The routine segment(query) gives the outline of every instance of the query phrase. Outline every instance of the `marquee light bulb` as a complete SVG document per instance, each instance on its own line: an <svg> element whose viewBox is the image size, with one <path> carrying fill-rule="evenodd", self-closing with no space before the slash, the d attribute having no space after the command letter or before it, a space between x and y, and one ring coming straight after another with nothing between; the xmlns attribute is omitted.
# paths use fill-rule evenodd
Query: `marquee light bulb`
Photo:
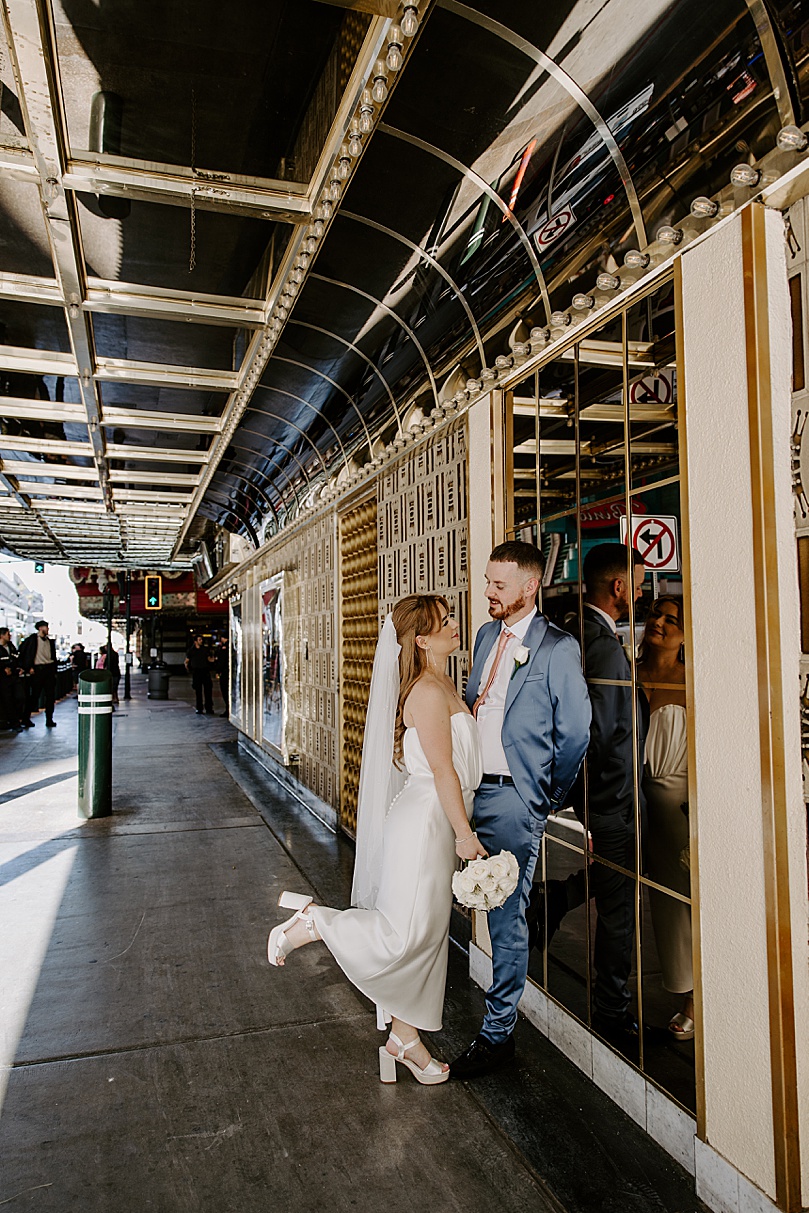
<svg viewBox="0 0 809 1213"><path fill-rule="evenodd" d="M718 203L711 199L705 196L699 196L692 201L690 208L690 212L692 216L702 218L711 218L715 216L719 209Z"/></svg>
<svg viewBox="0 0 809 1213"><path fill-rule="evenodd" d="M737 187L741 187L754 188L759 182L761 175L760 171L753 166L743 163L735 166L730 175L730 180L733 185Z"/></svg>
<svg viewBox="0 0 809 1213"><path fill-rule="evenodd" d="M783 151L793 151L798 152L806 148L808 140L806 134L798 127L794 125L787 125L779 131L776 142L779 149Z"/></svg>
<svg viewBox="0 0 809 1213"><path fill-rule="evenodd" d="M419 23L416 5L410 4L405 6L401 24L401 30L403 35L408 38L412 38L417 32Z"/></svg>
<svg viewBox="0 0 809 1213"><path fill-rule="evenodd" d="M624 258L624 263L627 268L634 269L645 269L649 264L650 258L648 254L633 249L628 251Z"/></svg>

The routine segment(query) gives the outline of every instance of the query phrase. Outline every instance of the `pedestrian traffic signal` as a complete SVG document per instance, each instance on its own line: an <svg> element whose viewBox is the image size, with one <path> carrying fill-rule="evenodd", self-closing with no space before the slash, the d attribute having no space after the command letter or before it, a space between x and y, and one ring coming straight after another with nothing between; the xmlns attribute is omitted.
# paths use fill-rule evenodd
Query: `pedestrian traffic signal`
<svg viewBox="0 0 809 1213"><path fill-rule="evenodd" d="M150 575L145 577L145 608L148 610L160 610L162 607L162 577L159 575Z"/></svg>

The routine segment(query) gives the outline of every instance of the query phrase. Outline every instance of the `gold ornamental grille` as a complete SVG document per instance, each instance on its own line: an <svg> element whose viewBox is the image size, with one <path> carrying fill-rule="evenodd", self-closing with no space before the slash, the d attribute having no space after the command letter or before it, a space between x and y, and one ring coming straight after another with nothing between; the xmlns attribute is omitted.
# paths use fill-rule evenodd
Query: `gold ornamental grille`
<svg viewBox="0 0 809 1213"><path fill-rule="evenodd" d="M379 599L377 549L377 504L374 498L361 503L340 518L341 636L341 713L342 729L340 823L343 829L353 834L356 829L357 800L363 736L374 654L379 631Z"/></svg>

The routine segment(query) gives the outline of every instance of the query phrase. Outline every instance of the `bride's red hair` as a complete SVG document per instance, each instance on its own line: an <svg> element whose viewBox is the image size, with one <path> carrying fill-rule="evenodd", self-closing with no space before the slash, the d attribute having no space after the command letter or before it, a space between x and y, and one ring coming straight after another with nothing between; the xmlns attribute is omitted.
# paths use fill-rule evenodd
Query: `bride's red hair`
<svg viewBox="0 0 809 1213"><path fill-rule="evenodd" d="M414 594L406 597L396 604L392 612L392 619L401 649L399 657L400 689L394 731L394 762L399 766L403 759L403 744L405 729L403 716L405 703L412 688L427 668L426 654L416 643L416 636L425 637L438 630L442 623L441 606L449 613L449 603L443 596L432 594Z"/></svg>

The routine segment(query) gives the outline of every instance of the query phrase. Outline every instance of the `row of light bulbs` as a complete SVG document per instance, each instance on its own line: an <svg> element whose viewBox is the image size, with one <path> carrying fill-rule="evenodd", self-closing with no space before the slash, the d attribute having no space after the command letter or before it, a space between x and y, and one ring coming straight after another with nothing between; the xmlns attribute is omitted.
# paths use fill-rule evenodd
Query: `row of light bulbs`
<svg viewBox="0 0 809 1213"><path fill-rule="evenodd" d="M328 482L317 499L311 500L311 508L316 508L321 504L331 502L373 475L400 455L403 451L417 443L458 414L459 404L456 395L453 399L439 403L430 413L400 432L381 451L365 464L354 469L347 478L338 485L333 481ZM465 393L460 393L465 401L466 397Z"/></svg>
<svg viewBox="0 0 809 1213"><path fill-rule="evenodd" d="M358 107L349 124L347 135L332 166L328 182L314 208L313 221L308 225L302 245L271 314L252 363L238 396L239 404L246 405L259 381L303 283L308 270L342 195L345 186L364 147L364 139L372 132L377 115L377 108L386 101L389 90L389 77L402 68L407 41L413 38L419 27L419 0L410 0L404 5L400 23L389 27L385 59L376 60L370 80L371 86L363 89Z"/></svg>
<svg viewBox="0 0 809 1213"><path fill-rule="evenodd" d="M550 341L554 331L563 330L608 299L584 292L573 295L570 310L555 310L550 317L550 327L536 327L531 330L529 342L514 344L511 355L501 355L497 357L493 368L483 367L477 379L468 379L465 391L458 391L454 398L459 405L491 387L503 373L518 365ZM685 235L683 228L663 224L656 234L657 250L652 245L650 250L629 250L624 257L624 268L631 273L630 283L651 266L655 256L659 260L673 248L681 244ZM809 143L806 133L795 125L787 125L780 130L776 140L777 151L783 153L799 153L804 151ZM766 168L744 163L735 167L730 174L730 184L736 188L755 189L762 184ZM694 219L711 220L719 216L720 201L700 195L691 202L690 213ZM628 284L616 273L601 272L596 279L596 289L604 297Z"/></svg>
<svg viewBox="0 0 809 1213"><path fill-rule="evenodd" d="M490 390L502 378L550 342L555 330L557 335L574 322L573 311L580 313L579 320L625 284L620 275L604 272L597 275L596 288L602 298L583 292L574 295L570 310L556 310L551 314L549 327L538 326L531 329L529 341L515 343L510 354L497 355L493 367L486 366L448 401L435 408L429 416L390 442L381 453L360 468L356 468L339 486L330 481L321 493L319 501L312 499L311 508L331 501L353 488L430 431L439 426L482 393ZM685 234L682 228L664 224L656 233L656 242L660 249L651 251L629 250L624 256L624 266L632 275L630 281L634 281L651 265L654 256L682 243ZM778 152L802 153L809 143L807 136L798 126L789 125L780 130L776 141ZM730 173L730 183L737 188L754 189L761 184L764 168L740 163ZM690 208L691 217L710 221L719 215L720 203L704 195L694 199Z"/></svg>

